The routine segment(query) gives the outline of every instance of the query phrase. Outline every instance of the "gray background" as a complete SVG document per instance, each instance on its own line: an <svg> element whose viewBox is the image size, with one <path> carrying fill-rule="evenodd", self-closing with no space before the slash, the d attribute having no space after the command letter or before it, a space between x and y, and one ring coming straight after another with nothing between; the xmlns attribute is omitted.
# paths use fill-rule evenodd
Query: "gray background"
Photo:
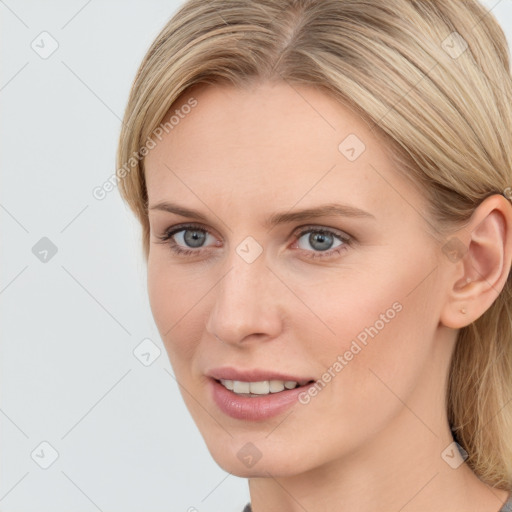
<svg viewBox="0 0 512 512"><path fill-rule="evenodd" d="M249 498L247 482L221 470L212 459L184 405L149 309L138 225L115 189L100 202L91 193L115 172L115 151L123 112L135 71L151 42L181 2L174 1L68 0L0 0L2 56L0 84L2 152L1 157L0 218L1 240L0 304L2 309L1 378L0 510L4 512L185 511L240 511ZM512 42L512 0L488 0L483 2L498 18ZM39 56L50 49L53 40L59 48L46 59Z"/></svg>

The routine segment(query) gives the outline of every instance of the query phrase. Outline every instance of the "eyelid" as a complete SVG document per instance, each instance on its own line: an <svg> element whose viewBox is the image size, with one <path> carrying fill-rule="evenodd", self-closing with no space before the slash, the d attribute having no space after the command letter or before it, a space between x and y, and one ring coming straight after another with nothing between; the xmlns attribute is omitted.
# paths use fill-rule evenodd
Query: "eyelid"
<svg viewBox="0 0 512 512"><path fill-rule="evenodd" d="M337 235L342 239L350 240L355 238L353 236L341 230L323 225L313 224L308 224L297 227L293 229L291 235L297 236L301 236L309 231L326 231ZM160 238L176 233L182 230L191 229L197 229L208 233L215 236L211 229L198 223L191 222L193 223L184 223L176 225L166 229Z"/></svg>
<svg viewBox="0 0 512 512"><path fill-rule="evenodd" d="M343 242L342 246L338 246L330 249L324 252L320 251L313 251L297 248L298 251L307 253L309 258L333 257L356 241L355 237L339 229L317 224L304 225L294 228L291 234L295 239L293 245L297 244L299 239L305 234L309 232L325 232L333 235ZM182 255L198 255L208 250L209 246L194 248L183 247L179 245L173 240L173 236L177 233L183 231L196 229L216 237L210 228L198 223L190 222L175 225L165 230L163 235L155 235L159 239L159 243L168 244L175 245L170 249L177 254L182 253Z"/></svg>
<svg viewBox="0 0 512 512"><path fill-rule="evenodd" d="M355 238L345 232L338 229L320 225L305 225L295 229L293 233L300 238L302 236L306 233L311 231L320 232L324 232L331 233L335 235L343 241L349 241Z"/></svg>
<svg viewBox="0 0 512 512"><path fill-rule="evenodd" d="M163 235L156 235L160 240L164 239L166 240L175 234L181 231L188 230L196 229L199 231L203 231L211 235L216 236L213 231L209 228L200 224L196 223L184 223L182 224L174 225L164 230Z"/></svg>

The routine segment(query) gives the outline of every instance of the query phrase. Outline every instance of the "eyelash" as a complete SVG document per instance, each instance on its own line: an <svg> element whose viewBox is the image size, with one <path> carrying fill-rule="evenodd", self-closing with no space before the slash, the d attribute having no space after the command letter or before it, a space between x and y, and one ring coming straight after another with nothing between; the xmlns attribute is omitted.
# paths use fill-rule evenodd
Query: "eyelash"
<svg viewBox="0 0 512 512"><path fill-rule="evenodd" d="M316 226L307 226L300 228L294 235L297 241L305 234L311 232L322 234L327 234L332 235L343 243L333 249L326 251L314 251L299 249L297 250L306 252L305 257L312 259L331 258L344 252L353 243L353 239L347 235L343 235L331 229L324 228L320 228ZM201 231L208 234L213 235L210 231L199 225L195 224L187 224L168 229L162 236L157 236L159 243L168 244L172 252L183 257L201 254L207 248L191 249L184 249L175 242L172 237L176 234L182 231L193 230Z"/></svg>

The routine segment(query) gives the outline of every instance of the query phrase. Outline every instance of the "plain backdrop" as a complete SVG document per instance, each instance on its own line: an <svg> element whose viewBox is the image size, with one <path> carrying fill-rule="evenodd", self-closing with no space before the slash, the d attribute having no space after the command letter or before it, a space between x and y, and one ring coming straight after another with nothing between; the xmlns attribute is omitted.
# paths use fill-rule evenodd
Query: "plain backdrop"
<svg viewBox="0 0 512 512"><path fill-rule="evenodd" d="M149 308L139 226L115 189L99 201L91 193L115 172L115 154L121 119L135 73L148 47L181 2L158 0L0 0L2 57L0 84L2 152L1 157L0 218L1 239L0 304L2 309L0 433L0 511L5 512L164 512L240 512L249 498L247 481L226 473L215 464L184 405ZM488 0L483 2L497 17L512 42L512 0Z"/></svg>

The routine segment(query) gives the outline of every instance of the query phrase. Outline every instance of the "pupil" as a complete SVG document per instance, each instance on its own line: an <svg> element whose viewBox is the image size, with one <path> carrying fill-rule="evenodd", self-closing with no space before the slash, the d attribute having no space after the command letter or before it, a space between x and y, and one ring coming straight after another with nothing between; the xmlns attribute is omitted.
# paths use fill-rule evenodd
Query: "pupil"
<svg viewBox="0 0 512 512"><path fill-rule="evenodd" d="M187 244L192 247L200 247L204 241L205 237L205 233L198 231L186 230L184 235L184 239Z"/></svg>
<svg viewBox="0 0 512 512"><path fill-rule="evenodd" d="M332 244L333 238L331 235L319 233L312 233L309 237L309 242L312 247L320 251L328 250Z"/></svg>

